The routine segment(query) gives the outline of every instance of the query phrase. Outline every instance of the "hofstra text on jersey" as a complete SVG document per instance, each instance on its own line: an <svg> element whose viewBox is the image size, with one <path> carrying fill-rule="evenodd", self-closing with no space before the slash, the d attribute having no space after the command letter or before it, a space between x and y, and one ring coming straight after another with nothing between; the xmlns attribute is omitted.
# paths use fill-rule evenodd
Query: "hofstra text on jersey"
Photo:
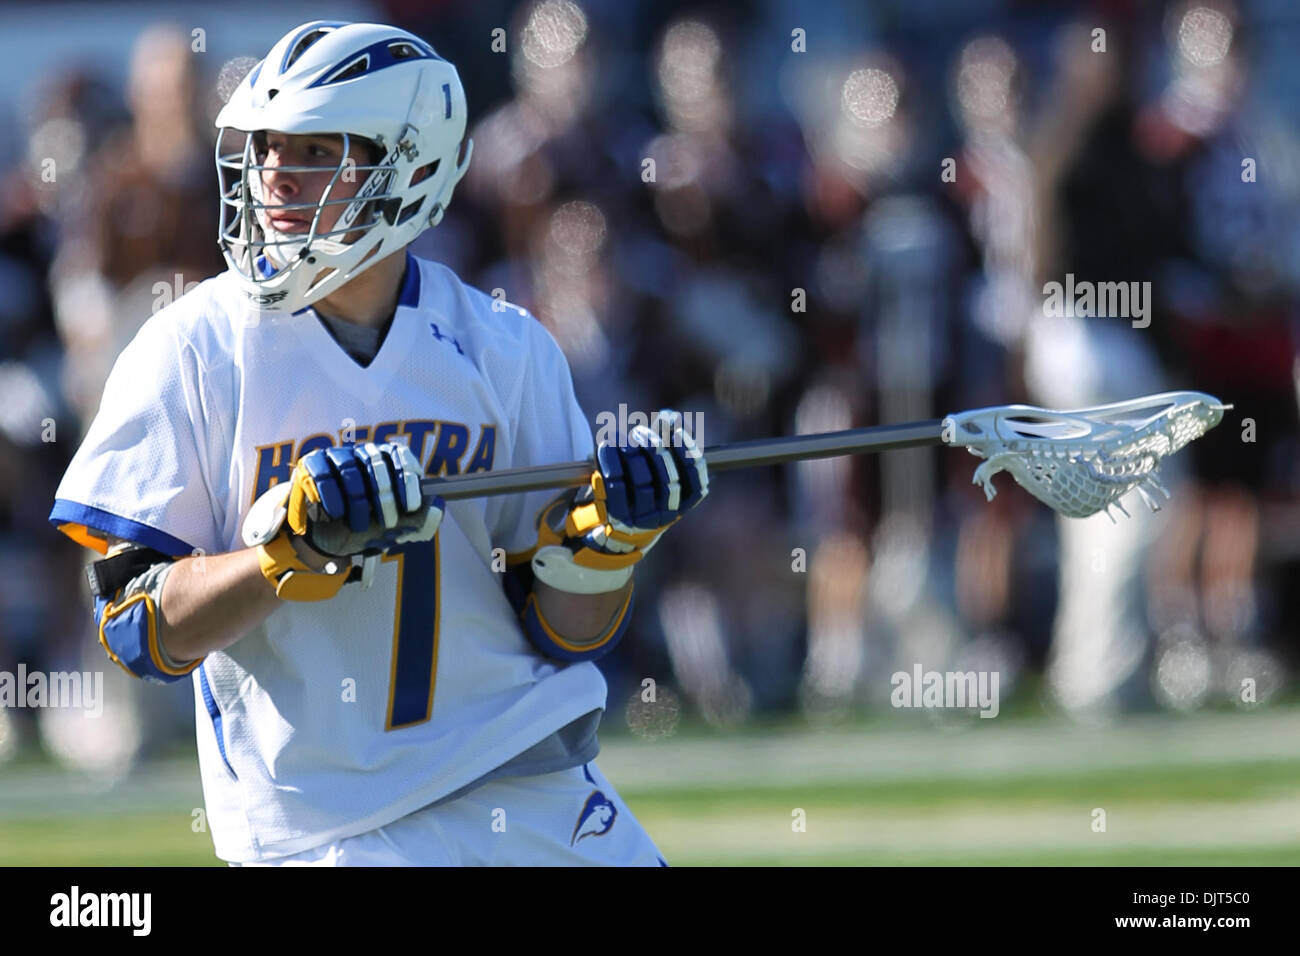
<svg viewBox="0 0 1300 956"><path fill-rule="evenodd" d="M379 443L397 441L406 436L427 477L464 474L490 470L494 462L497 427L492 424L482 424L476 429L455 421L415 420L382 422L372 426L348 424L337 432L318 432L299 439L291 438L256 446L256 476L251 500L255 500L276 483L289 480L295 463L311 451L336 445L369 442Z"/></svg>

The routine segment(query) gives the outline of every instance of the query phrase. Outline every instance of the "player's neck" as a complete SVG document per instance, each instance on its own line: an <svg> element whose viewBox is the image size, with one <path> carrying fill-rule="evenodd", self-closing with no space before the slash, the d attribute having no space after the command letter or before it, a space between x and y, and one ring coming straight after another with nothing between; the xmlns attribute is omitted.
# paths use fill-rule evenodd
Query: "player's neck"
<svg viewBox="0 0 1300 956"><path fill-rule="evenodd" d="M317 312L329 318L369 327L382 328L394 313L404 278L406 263L405 248L391 254L328 296L313 305Z"/></svg>

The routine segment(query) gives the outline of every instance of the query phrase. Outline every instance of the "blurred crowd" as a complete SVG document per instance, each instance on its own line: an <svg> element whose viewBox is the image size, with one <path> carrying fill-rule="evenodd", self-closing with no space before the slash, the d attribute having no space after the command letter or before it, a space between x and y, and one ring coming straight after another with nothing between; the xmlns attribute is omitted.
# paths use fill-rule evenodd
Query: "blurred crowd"
<svg viewBox="0 0 1300 956"><path fill-rule="evenodd" d="M1286 95L1300 80L1291 47L1300 18L1286 3L959 3L755 2L728 6L563 0L430 6L393 0L374 14L422 35L459 67L470 99L474 160L442 225L418 239L415 251L533 311L565 350L587 415L671 407L695 414L705 444L940 417L948 412L1015 401L1066 409L1186 387L1235 404L1219 428L1164 468L1173 504L1154 515L1134 499L1132 518L1059 519L1004 477L991 504L970 481L975 459L945 449L924 449L719 475L707 504L668 535L638 572L638 614L622 647L606 661L611 715L647 737L672 730L640 704L648 676L686 712L727 727L773 711L830 721L887 707L894 670L998 670L1004 710L1019 696L1090 719L1147 709L1266 704L1297 664L1297 369L1300 290L1300 141ZM79 569L88 556L46 525L56 483L94 413L112 359L153 311L224 267L217 246L211 117L253 59L229 60L214 74L180 27L157 25L139 36L125 90L82 68L45 76L17 131L27 151L0 181L0 669L101 667ZM1042 286L1070 275L1080 282L1150 281L1150 324L1141 329L1124 317L1047 318ZM188 734L189 686L135 691L130 753ZM85 758L84 726L65 732L0 712L0 757L20 720L56 753Z"/></svg>

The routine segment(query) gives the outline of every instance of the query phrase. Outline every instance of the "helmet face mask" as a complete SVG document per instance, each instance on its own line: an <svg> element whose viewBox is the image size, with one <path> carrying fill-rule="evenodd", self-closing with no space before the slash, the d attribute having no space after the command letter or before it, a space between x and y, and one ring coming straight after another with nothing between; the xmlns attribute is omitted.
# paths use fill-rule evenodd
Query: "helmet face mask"
<svg viewBox="0 0 1300 956"><path fill-rule="evenodd" d="M252 163L246 155L244 167L249 175L250 193L256 205L252 210L264 231L275 232L275 225L269 221L268 211L289 212L310 217L309 235L331 239L345 236L361 225L373 225L379 203L392 198L393 166L382 163L384 157L375 144L345 133L327 138L341 142L340 160L332 168L330 164L291 166L281 163L274 167L266 166L269 151L267 131L251 133ZM266 204L261 197L268 172L275 174L293 174L305 186L328 175L329 179L318 199L305 199L297 202ZM368 164L357 163L352 154L357 146L369 154ZM359 179L363 186L355 191L347 187ZM328 215L337 206L344 207L335 218ZM302 192L314 196L315 190L304 188ZM333 218L328 230L323 220ZM312 146L320 140L313 137Z"/></svg>
<svg viewBox="0 0 1300 956"><path fill-rule="evenodd" d="M221 193L219 244L251 303L264 310L295 312L330 294L365 269L411 242L425 229L437 224L470 160L473 145L465 139L465 96L454 67L409 33L384 25L317 22L291 30L249 74L217 117L216 161ZM319 165L266 165L267 132L293 137L336 137L342 148L338 161ZM275 173L293 176L301 187L284 202L269 202L267 179ZM306 229L282 232L271 220L270 213L286 213ZM371 148L365 166L351 155L358 144Z"/></svg>
<svg viewBox="0 0 1300 956"><path fill-rule="evenodd" d="M336 166L265 166L265 131L244 134L244 146L237 154L217 155L217 164L222 176L223 221L219 241L242 279L265 278L267 267L256 262L262 256L272 269L292 268L298 259L343 255L352 244L364 243L369 233L384 222L378 210L395 197L391 187L396 169L382 161L364 166L349 160L354 137L342 133L343 154ZM267 203L267 174L291 174L305 180L311 177L330 177L319 197L293 202ZM308 218L306 233L280 231L269 217L274 211ZM352 194L345 186L360 179L362 186ZM325 221L337 207L338 214L328 228ZM302 189L309 195L316 190Z"/></svg>

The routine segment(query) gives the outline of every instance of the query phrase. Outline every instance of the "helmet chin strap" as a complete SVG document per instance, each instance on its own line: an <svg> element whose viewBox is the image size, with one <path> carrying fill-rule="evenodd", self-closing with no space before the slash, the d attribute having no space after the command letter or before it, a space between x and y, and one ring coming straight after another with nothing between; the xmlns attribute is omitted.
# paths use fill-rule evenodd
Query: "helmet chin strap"
<svg viewBox="0 0 1300 956"><path fill-rule="evenodd" d="M264 248L265 254L278 270L284 268L297 259L302 250L306 248L307 242L306 238L290 238L293 234L282 233L269 225L263 228L263 232L268 241Z"/></svg>

